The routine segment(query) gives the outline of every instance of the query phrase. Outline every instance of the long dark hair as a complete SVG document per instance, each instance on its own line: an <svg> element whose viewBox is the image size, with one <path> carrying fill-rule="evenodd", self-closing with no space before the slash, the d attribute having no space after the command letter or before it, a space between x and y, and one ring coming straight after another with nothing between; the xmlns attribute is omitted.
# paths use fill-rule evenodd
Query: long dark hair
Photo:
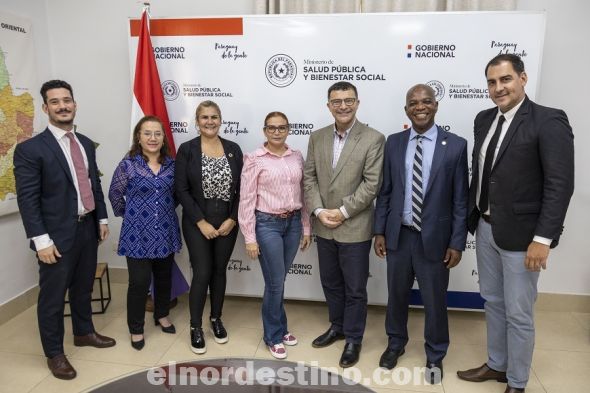
<svg viewBox="0 0 590 393"><path fill-rule="evenodd" d="M160 153L158 160L159 164L163 164L166 158L170 156L167 139L164 131L164 127L162 121L156 116L149 115L151 116L145 116L139 120L134 129L133 134L133 142L130 151L128 153L130 157L134 157L138 155L141 155L147 163L149 161L148 157L144 155L141 147L139 143L140 135L141 128L144 123L149 122L155 122L159 123L161 127L164 134L163 143L159 153Z"/></svg>

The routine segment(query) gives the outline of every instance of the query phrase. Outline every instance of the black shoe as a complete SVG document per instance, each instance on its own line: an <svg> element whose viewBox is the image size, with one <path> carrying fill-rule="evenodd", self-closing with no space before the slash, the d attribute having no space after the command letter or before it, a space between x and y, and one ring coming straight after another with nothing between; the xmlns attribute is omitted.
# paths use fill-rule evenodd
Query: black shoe
<svg viewBox="0 0 590 393"><path fill-rule="evenodd" d="M162 332L170 334L175 334L176 332L175 326L172 324L167 327L162 326L159 321L159 320L156 319L155 322L155 326L161 326L161 328Z"/></svg>
<svg viewBox="0 0 590 393"><path fill-rule="evenodd" d="M335 331L330 328L324 333L318 337L311 343L314 348L320 348L328 346L335 342L336 340L340 340L346 338L343 334Z"/></svg>
<svg viewBox="0 0 590 393"><path fill-rule="evenodd" d="M138 351L143 349L145 344L145 339L143 338L139 341L133 341L131 338L131 345L134 349L138 350Z"/></svg>
<svg viewBox="0 0 590 393"><path fill-rule="evenodd" d="M215 320L211 320L211 329L214 336L214 339L216 343L221 344L228 342L228 335L226 330L220 318L216 318Z"/></svg>
<svg viewBox="0 0 590 393"><path fill-rule="evenodd" d="M206 345L203 331L201 327L196 328L191 326L190 331L191 345L191 349L194 353L199 354L204 354L206 351Z"/></svg>
<svg viewBox="0 0 590 393"><path fill-rule="evenodd" d="M346 343L345 347L340 359L339 365L344 368L350 367L355 365L358 361L360 356L360 352L363 344Z"/></svg>
<svg viewBox="0 0 590 393"><path fill-rule="evenodd" d="M379 367L385 368L391 370L397 365L398 359L401 356L405 353L405 349L397 350L387 348L381 356L379 363Z"/></svg>
<svg viewBox="0 0 590 393"><path fill-rule="evenodd" d="M440 362L436 362L432 363L427 361L425 368L425 381L433 385L441 383L443 378L443 365L441 360Z"/></svg>

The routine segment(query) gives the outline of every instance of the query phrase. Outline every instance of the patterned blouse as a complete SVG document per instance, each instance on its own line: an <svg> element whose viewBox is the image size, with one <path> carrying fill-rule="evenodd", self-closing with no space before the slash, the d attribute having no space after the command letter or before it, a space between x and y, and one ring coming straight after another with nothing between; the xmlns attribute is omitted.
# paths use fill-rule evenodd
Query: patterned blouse
<svg viewBox="0 0 590 393"><path fill-rule="evenodd" d="M180 251L182 244L177 216L175 210L176 204L174 196L174 175L175 165L173 159L166 158L158 173L154 174L142 156L137 155L133 157L127 156L120 162L113 175L109 191L109 197L115 216L122 216L123 220L118 247L118 254L134 258L163 258L173 253Z"/></svg>
<svg viewBox="0 0 590 393"><path fill-rule="evenodd" d="M205 199L221 199L226 202L230 202L231 194L232 175L230 166L226 156L224 155L220 157L209 157L202 153L202 173L203 191Z"/></svg>

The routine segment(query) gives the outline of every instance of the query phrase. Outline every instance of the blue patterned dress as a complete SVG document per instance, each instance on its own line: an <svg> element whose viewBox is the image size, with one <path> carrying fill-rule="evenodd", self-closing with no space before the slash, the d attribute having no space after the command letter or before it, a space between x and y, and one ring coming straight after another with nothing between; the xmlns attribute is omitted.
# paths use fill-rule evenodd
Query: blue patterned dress
<svg viewBox="0 0 590 393"><path fill-rule="evenodd" d="M126 156L120 163L114 172L109 191L109 197L115 216L122 216L123 220L118 248L119 255L140 259L145 258L152 259L163 258L173 253L180 251L182 244L177 215L175 211L176 203L174 196L174 175L175 167L174 160L167 156L158 173L154 174L142 156L137 155L133 157Z"/></svg>

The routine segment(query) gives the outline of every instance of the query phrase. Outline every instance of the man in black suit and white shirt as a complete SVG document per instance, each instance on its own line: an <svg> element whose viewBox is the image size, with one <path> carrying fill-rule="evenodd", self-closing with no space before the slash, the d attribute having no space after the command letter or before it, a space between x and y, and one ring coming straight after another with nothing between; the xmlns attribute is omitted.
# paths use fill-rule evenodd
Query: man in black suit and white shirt
<svg viewBox="0 0 590 393"><path fill-rule="evenodd" d="M97 248L100 241L104 241L108 237L107 213L96 164L94 144L90 139L76 131L74 123L76 107L71 86L66 81L52 80L42 85L41 92L44 102L42 109L49 117L49 124L45 131L30 139L17 145L14 155L14 173L16 181L17 199L27 237L31 239L31 248L36 251L39 263L39 294L37 310L41 340L48 366L57 379L75 379L76 372L65 356L63 347L64 329L64 298L67 290L70 302L75 346L91 346L102 348L115 346L115 339L96 334L92 321L91 297L97 261Z"/></svg>
<svg viewBox="0 0 590 393"><path fill-rule="evenodd" d="M563 224L574 186L574 155L573 134L566 115L562 110L541 106L529 100L524 91L527 79L522 60L514 54L502 54L493 58L487 65L485 70L490 98L498 106L478 113L474 123L474 144L469 202L469 231L476 234L477 257L480 291L486 303L488 361L480 367L458 372L459 378L474 382L489 380L507 382L506 393L523 392L528 381L534 345L534 306L540 269L546 268L550 249L556 246L563 229Z"/></svg>

